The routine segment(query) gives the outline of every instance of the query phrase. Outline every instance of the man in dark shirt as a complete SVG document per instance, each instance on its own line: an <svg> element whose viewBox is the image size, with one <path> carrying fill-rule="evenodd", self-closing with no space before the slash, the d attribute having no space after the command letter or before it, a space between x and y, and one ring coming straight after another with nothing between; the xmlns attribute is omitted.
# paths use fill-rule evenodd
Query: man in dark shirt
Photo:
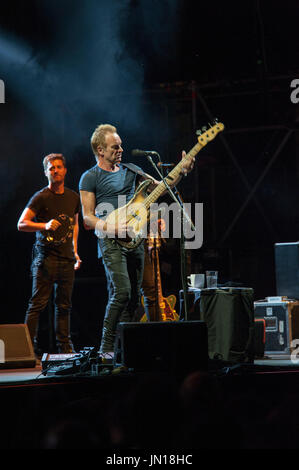
<svg viewBox="0 0 299 470"><path fill-rule="evenodd" d="M71 305L71 298L74 280L74 271L80 267L81 261L77 251L77 244L79 228L78 217L80 206L80 199L78 194L64 186L64 182L67 171L65 159L62 154L50 154L44 158L43 162L45 174L48 180L48 186L35 193L29 201L18 222L18 230L26 232L36 232L36 239L33 249L33 257L31 269L33 278L32 287L32 296L29 302L25 320L37 355L41 355L37 343L37 335L39 316L47 305L54 285L55 291L55 319L56 341L59 353L66 353L73 352L73 347L70 336L70 329L69 325Z"/></svg>
<svg viewBox="0 0 299 470"><path fill-rule="evenodd" d="M132 320L140 300L144 261L144 247L142 242L136 248L130 249L118 243L115 239L123 237L129 228L126 221L120 219L114 222L106 219L110 212L124 205L132 199L137 186L143 179L152 179L154 184L159 183L137 167L137 172L121 164L123 150L122 141L115 127L109 124L102 124L96 128L91 138L91 146L97 162L95 166L82 175L79 186L85 227L89 229L94 229L98 237L98 246L99 254L103 261L107 280L109 298L105 313L100 351L104 358L112 358L114 351L115 333L118 322L127 322ZM193 168L194 158L181 168L183 172L189 172ZM178 181L173 181L174 185Z"/></svg>

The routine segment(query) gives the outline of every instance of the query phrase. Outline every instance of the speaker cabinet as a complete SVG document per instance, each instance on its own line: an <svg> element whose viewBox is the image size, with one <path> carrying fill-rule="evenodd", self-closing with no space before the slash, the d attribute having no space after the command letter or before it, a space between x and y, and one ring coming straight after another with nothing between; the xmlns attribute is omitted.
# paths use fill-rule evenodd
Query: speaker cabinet
<svg viewBox="0 0 299 470"><path fill-rule="evenodd" d="M25 324L0 324L0 369L27 368L35 367L36 361L32 344L27 325Z"/></svg>
<svg viewBox="0 0 299 470"><path fill-rule="evenodd" d="M114 360L114 366L123 365L130 369L137 371L152 371L182 373L189 373L196 370L206 370L208 362L208 345L206 324L201 321L176 321L174 322L150 322L146 323L140 322L122 322L118 324L116 338Z"/></svg>

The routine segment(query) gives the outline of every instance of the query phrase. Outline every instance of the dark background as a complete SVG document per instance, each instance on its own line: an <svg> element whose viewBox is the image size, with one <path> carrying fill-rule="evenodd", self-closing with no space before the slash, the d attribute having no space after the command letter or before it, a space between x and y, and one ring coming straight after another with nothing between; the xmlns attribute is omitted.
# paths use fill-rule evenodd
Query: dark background
<svg viewBox="0 0 299 470"><path fill-rule="evenodd" d="M207 269L219 269L219 282L254 287L256 300L276 293L274 251L274 243L295 241L299 238L298 199L298 105L291 103L291 81L299 77L298 2L294 0L208 2L173 0L33 0L21 1L11 0L7 5L1 4L0 25L0 77L5 83L5 104L0 104L0 125L1 301L1 323L22 322L31 290L30 259L34 235L18 232L15 225L31 194L47 184L42 171L42 157L51 152L61 152L67 157L68 167L67 186L77 190L81 174L96 163L88 142L96 125L106 122L116 125L125 147L124 161L133 161L154 175L147 160L132 160L132 148L157 149L165 162L178 162L182 149L190 150L196 142L196 129L206 125L215 117L225 124L225 131L203 149L197 157L195 170L178 186L185 202L204 202L204 231L202 248L188 252L188 272L203 272ZM103 269L96 259L96 239L92 233L83 231L81 220L79 250L83 263L76 279L73 301L73 332L79 344L90 345L97 336L106 301L106 289ZM160 253L164 294L177 293L180 287L180 255L178 241L170 240Z"/></svg>

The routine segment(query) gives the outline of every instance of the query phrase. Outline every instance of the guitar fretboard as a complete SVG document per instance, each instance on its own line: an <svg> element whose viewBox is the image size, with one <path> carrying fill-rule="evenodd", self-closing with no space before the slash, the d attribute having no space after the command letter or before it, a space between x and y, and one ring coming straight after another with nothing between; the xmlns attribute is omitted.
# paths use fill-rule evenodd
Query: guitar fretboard
<svg viewBox="0 0 299 470"><path fill-rule="evenodd" d="M202 147L198 142L176 166L168 175L168 176L165 178L170 187L174 181L180 176L183 164L189 160L193 157L199 152ZM159 183L159 184L144 201L144 204L147 209L149 209L150 205L156 201L161 195L165 190L165 185L163 181Z"/></svg>
<svg viewBox="0 0 299 470"><path fill-rule="evenodd" d="M175 167L168 175L166 178L166 181L170 187L172 186L181 173L182 167L184 164L186 162L197 155L197 154L209 141L214 139L215 137L224 127L222 123L218 123L198 138L198 142L186 155ZM165 190L165 185L162 180L157 187L146 197L143 203L147 210L150 206L150 205L156 201L162 194Z"/></svg>

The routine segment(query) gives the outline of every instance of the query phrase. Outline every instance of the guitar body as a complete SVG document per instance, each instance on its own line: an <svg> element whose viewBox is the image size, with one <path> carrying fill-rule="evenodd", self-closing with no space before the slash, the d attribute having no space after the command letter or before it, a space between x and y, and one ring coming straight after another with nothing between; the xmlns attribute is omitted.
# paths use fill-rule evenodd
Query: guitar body
<svg viewBox="0 0 299 470"><path fill-rule="evenodd" d="M178 321L179 317L174 308L176 303L176 296L172 294L167 297L168 298L162 297L162 298L159 302L159 321ZM146 314L144 314L141 319L140 321L143 322L147 322L148 320ZM142 296L141 302L143 307L144 307L144 299Z"/></svg>
<svg viewBox="0 0 299 470"><path fill-rule="evenodd" d="M107 217L106 222L115 224L119 221L126 221L128 225L128 235L124 238L117 238L117 242L121 245L129 249L133 249L139 246L146 236L147 229L147 225L149 214L143 203L148 195L147 190L148 186L153 183L151 180L146 180L140 184L131 200L126 205L115 210Z"/></svg>
<svg viewBox="0 0 299 470"><path fill-rule="evenodd" d="M160 312L162 321L178 321L179 317L174 308L176 303L176 299L175 295L171 294L167 298L163 297L160 306Z"/></svg>

